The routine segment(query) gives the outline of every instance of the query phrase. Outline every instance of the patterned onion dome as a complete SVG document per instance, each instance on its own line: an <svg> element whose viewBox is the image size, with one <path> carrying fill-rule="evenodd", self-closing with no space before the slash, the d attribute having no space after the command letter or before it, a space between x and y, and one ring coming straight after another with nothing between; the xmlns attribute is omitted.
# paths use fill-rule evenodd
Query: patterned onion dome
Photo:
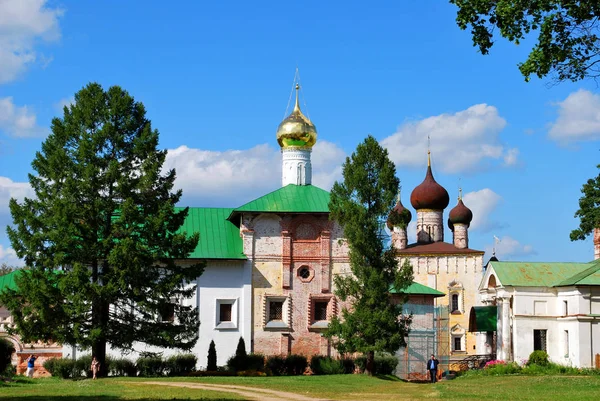
<svg viewBox="0 0 600 401"><path fill-rule="evenodd" d="M449 205L449 196L447 191L440 185L434 179L431 168L429 156L428 157L428 164L426 176L423 182L412 191L410 199L412 206L417 210L424 209L443 210Z"/></svg>
<svg viewBox="0 0 600 401"><path fill-rule="evenodd" d="M455 224L465 224L468 228L473 218L472 212L469 208L465 206L462 200L462 197L459 197L457 205L451 210L449 214L448 225L452 231Z"/></svg>
<svg viewBox="0 0 600 401"><path fill-rule="evenodd" d="M412 218L412 214L409 209L406 209L402 204L399 196L397 202L389 216L386 223L388 228L392 230L394 225L392 222L392 213L394 212L398 213L398 221L396 221L396 225L401 225L405 226L409 224Z"/></svg>
<svg viewBox="0 0 600 401"><path fill-rule="evenodd" d="M296 84L296 99L294 108L291 114L280 123L277 130L277 140L281 148L299 147L304 148L311 148L316 143L317 137L317 131L315 125L301 111L299 105L298 91L300 87Z"/></svg>

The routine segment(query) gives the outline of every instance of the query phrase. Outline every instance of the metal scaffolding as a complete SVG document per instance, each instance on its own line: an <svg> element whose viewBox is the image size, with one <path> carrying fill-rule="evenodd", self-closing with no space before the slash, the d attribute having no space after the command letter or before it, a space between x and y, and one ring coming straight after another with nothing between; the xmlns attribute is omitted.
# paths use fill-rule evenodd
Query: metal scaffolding
<svg viewBox="0 0 600 401"><path fill-rule="evenodd" d="M449 319L447 306L422 305L407 303L403 305L403 315L412 315L411 329L406 340L407 346L398 350L395 355L399 360L396 370L396 375L402 379L413 381L424 381L429 379L426 367L427 361L433 353L439 361L438 372L444 372L448 370L450 353L449 344Z"/></svg>

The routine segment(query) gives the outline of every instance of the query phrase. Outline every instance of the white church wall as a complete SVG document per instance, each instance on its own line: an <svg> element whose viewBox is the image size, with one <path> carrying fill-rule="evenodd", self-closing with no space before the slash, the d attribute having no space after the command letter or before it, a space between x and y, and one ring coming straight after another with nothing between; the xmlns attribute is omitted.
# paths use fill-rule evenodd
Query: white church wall
<svg viewBox="0 0 600 401"><path fill-rule="evenodd" d="M116 358L125 357L135 362L142 352L158 353L165 357L180 354L192 353L198 358L197 369L206 369L208 349L211 340L215 341L217 353L217 363L220 367L225 364L228 358L235 353L238 341L241 335L246 341L246 349L250 352L251 296L251 267L249 261L208 261L204 272L196 281L196 294L191 298L181 301L185 304L194 307L199 306L200 325L199 329L199 338L194 348L186 352L176 349L172 349L150 346L143 343L134 343L132 349L127 351L112 349L107 349L107 355ZM219 321L219 313L218 308L221 303L232 303L232 323L223 325ZM64 356L75 357L91 353L89 350L73 349L69 347L63 351Z"/></svg>

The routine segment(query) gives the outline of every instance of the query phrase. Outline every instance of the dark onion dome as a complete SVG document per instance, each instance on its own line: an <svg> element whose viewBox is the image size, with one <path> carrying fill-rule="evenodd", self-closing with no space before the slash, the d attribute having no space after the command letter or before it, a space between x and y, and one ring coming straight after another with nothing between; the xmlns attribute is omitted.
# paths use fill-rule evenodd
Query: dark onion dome
<svg viewBox="0 0 600 401"><path fill-rule="evenodd" d="M449 205L449 196L447 191L435 181L432 172L430 163L428 160L428 164L426 176L423 182L412 191L410 199L412 206L417 210L424 209L443 210Z"/></svg>
<svg viewBox="0 0 600 401"><path fill-rule="evenodd" d="M472 211L467 207L464 204L461 197L459 197L457 205L451 210L449 214L448 225L452 231L455 224L465 224L468 228L472 220L473 216Z"/></svg>
<svg viewBox="0 0 600 401"><path fill-rule="evenodd" d="M403 206L399 197L396 204L390 213L387 220L387 227L391 230L393 229L394 225L399 226L406 227L410 222L412 218L411 212ZM398 214L395 216L393 215Z"/></svg>

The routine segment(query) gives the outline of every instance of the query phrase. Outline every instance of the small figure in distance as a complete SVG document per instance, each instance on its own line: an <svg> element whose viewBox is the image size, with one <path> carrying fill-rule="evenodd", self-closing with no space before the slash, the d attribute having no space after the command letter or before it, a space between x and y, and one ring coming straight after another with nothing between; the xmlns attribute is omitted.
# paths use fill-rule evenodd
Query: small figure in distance
<svg viewBox="0 0 600 401"><path fill-rule="evenodd" d="M91 368L93 379L97 379L97 374L99 370L100 366L100 364L98 360L97 360L95 356L93 356L91 364Z"/></svg>
<svg viewBox="0 0 600 401"><path fill-rule="evenodd" d="M34 365L37 358L32 354L31 353L29 357L27 360L27 370L26 375L31 378L33 378L34 369Z"/></svg>
<svg viewBox="0 0 600 401"><path fill-rule="evenodd" d="M430 376L431 383L436 383L437 379L437 373L439 361L435 358L434 354L431 354L431 359L427 361L427 368L429 372Z"/></svg>

